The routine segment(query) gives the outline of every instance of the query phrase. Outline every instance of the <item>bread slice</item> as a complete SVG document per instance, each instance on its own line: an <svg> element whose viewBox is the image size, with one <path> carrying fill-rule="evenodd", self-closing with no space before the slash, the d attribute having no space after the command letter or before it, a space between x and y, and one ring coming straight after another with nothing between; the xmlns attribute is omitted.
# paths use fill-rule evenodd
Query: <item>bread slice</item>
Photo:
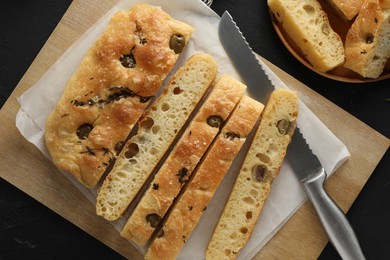
<svg viewBox="0 0 390 260"><path fill-rule="evenodd" d="M114 161L117 151L125 140L152 98L157 92L161 86L163 81L174 65L179 55L178 44L182 47L188 42L193 31L191 26L173 19L159 7L143 4L136 4L128 11L120 11L113 16L105 30L86 54L76 71L70 79L55 109L46 120L45 135L46 145L51 156L53 163L61 170L69 173L88 188L94 187L108 167ZM179 41L170 46L170 42Z"/></svg>
<svg viewBox="0 0 390 260"><path fill-rule="evenodd" d="M346 61L344 66L358 73L362 76L368 78L376 78L380 76L390 56L390 1L367 0L360 10L359 14L352 25L347 34L345 44L345 49Z"/></svg>
<svg viewBox="0 0 390 260"><path fill-rule="evenodd" d="M102 216L108 220L115 220L121 217L121 216L140 190L149 177L153 170L169 148L188 118L199 102L216 76L217 72L217 64L209 54L203 53L199 53L192 56L183 67L180 68L172 77L163 92L145 113L139 123L139 128L137 134L131 137L117 159L113 168L104 181L98 193L96 204L96 209L97 215Z"/></svg>
<svg viewBox="0 0 390 260"><path fill-rule="evenodd" d="M315 0L304 0L300 1L290 0L268 0L268 5L275 17L282 25L284 29L290 37L297 45L314 68L316 70L320 72L326 72L344 63L344 48L343 43L339 35L332 29L327 16L319 3Z"/></svg>
<svg viewBox="0 0 390 260"><path fill-rule="evenodd" d="M361 7L361 6L365 0L327 0L327 1L339 15L342 18L346 20L351 20L358 14Z"/></svg>
<svg viewBox="0 0 390 260"><path fill-rule="evenodd" d="M245 158L242 166L225 207L206 250L206 259L234 259L249 239L256 224L264 204L269 195L272 181L276 178L279 173L280 168L285 156L287 147L291 140L291 137L295 129L295 124L298 113L298 99L296 93L285 89L280 89L273 92L264 110L260 123L253 141Z"/></svg>
<svg viewBox="0 0 390 260"><path fill-rule="evenodd" d="M145 259L175 259L191 234L209 203L236 156L240 150L250 132L259 118L264 106L260 103L247 96L244 96L221 131L216 140L210 148L201 164L195 173L187 188L170 211L169 215L163 225L162 230L158 232L160 235L154 238L145 256Z"/></svg>
<svg viewBox="0 0 390 260"><path fill-rule="evenodd" d="M243 95L246 88L246 86L225 73L217 82L207 99L195 116L179 140L162 166L155 175L148 190L147 190L131 215L121 233L121 235L133 243L141 247L145 245L171 205L191 176L200 160L220 130L221 127Z"/></svg>

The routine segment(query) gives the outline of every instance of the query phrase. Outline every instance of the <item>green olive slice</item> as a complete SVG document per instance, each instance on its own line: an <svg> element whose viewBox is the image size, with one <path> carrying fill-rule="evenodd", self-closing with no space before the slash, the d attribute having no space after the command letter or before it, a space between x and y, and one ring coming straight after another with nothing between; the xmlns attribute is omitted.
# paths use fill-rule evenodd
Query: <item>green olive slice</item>
<svg viewBox="0 0 390 260"><path fill-rule="evenodd" d="M277 122L277 127L280 134L284 135L288 134L289 130L291 126L291 122L290 121L286 119L282 119Z"/></svg>
<svg viewBox="0 0 390 260"><path fill-rule="evenodd" d="M92 131L93 127L91 124L87 123L83 124L77 129L77 135L80 139L84 140L88 137L90 132Z"/></svg>
<svg viewBox="0 0 390 260"><path fill-rule="evenodd" d="M185 40L184 36L183 36L179 34L175 34L171 36L169 43L169 48L171 49L177 54L182 52L184 48L185 44Z"/></svg>
<svg viewBox="0 0 390 260"><path fill-rule="evenodd" d="M223 122L223 120L221 116L216 115L212 115L207 118L207 124L212 127L220 128L222 126Z"/></svg>
<svg viewBox="0 0 390 260"><path fill-rule="evenodd" d="M150 226L154 228L158 227L158 226L160 223L162 219L158 214L152 213L153 214L149 214L146 216L146 220L150 225Z"/></svg>
<svg viewBox="0 0 390 260"><path fill-rule="evenodd" d="M125 55L121 55L120 60L121 63L124 67L129 68L134 68L136 65L136 61L134 56L133 53L132 53Z"/></svg>
<svg viewBox="0 0 390 260"><path fill-rule="evenodd" d="M255 166L254 166L252 170L252 176L255 181L259 182L263 181L264 178L267 171L267 167L264 165L260 164Z"/></svg>

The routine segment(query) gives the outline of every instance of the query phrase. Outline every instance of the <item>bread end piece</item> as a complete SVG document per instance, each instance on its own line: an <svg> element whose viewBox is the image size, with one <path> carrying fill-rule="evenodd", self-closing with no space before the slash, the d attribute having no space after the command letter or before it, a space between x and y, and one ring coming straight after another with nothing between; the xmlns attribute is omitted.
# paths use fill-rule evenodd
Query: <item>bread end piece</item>
<svg viewBox="0 0 390 260"><path fill-rule="evenodd" d="M118 146L125 141L135 124L146 108L152 96L156 95L164 80L175 64L179 55L179 51L175 51L170 47L177 46L184 47L191 37L193 30L191 26L172 18L159 7L143 4L137 4L127 11L118 11L110 20L108 25L84 56L79 66L68 82L56 107L46 120L45 131L45 141L52 160L58 169L71 175L87 188L93 188L114 162ZM171 38L181 34L180 44L175 43L170 45Z"/></svg>
<svg viewBox="0 0 390 260"><path fill-rule="evenodd" d="M298 99L296 93L292 91L284 89L280 89L273 92L264 110L260 123L253 141L249 149L225 207L206 250L206 259L235 259L239 252L245 245L249 239L257 222L264 204L269 195L272 183L279 173L280 169L293 134L298 113Z"/></svg>
<svg viewBox="0 0 390 260"><path fill-rule="evenodd" d="M343 64L345 59L343 42L338 34L332 29L327 16L319 3L315 0L305 0L301 1L287 0L268 0L268 5L275 17L281 24L286 32L302 51L307 59L316 71L325 72L331 70L336 67Z"/></svg>
<svg viewBox="0 0 390 260"><path fill-rule="evenodd" d="M366 78L376 78L381 75L390 56L390 6L382 5L380 0L368 0L363 5L357 17L348 32L346 38L345 47L346 61L344 66L356 72Z"/></svg>

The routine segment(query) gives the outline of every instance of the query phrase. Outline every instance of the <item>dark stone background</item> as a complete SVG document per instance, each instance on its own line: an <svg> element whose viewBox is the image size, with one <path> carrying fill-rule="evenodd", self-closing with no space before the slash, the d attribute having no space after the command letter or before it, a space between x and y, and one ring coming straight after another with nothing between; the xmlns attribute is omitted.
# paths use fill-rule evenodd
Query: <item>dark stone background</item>
<svg viewBox="0 0 390 260"><path fill-rule="evenodd" d="M385 100L390 97L390 80L367 84L346 84L320 77L307 69L293 58L280 42L271 25L265 1L253 0L215 0L212 7L220 16L226 8L232 15L246 37L253 50L272 62L342 108L390 139L390 102ZM120 255L115 252L10 184L0 178L0 259L68 259L72 258L121 259ZM0 108L21 79L65 12L72 1L68 0L45 1L41 0L23 0L19 1L1 1L0 6ZM347 215L358 236L367 259L384 259L390 257L390 156L388 151L353 205ZM329 244L319 259L337 259L338 255Z"/></svg>

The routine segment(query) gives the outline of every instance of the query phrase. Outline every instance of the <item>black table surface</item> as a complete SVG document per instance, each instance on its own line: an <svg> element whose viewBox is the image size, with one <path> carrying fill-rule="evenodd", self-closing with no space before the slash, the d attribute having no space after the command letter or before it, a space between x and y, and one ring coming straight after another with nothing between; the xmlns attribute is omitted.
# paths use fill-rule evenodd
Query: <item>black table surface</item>
<svg viewBox="0 0 390 260"><path fill-rule="evenodd" d="M358 84L343 83L318 76L295 60L282 44L273 29L268 15L266 1L252 0L215 0L211 8L220 15L226 10L230 12L255 52L261 55L320 94L376 130L383 135L390 139L390 79L374 83ZM10 184L0 178L0 259L67 259L71 258L122 259L120 255ZM71 3L71 0L39 0L25 1L1 1L0 6L0 108L4 104L40 50ZM390 259L390 154L388 150L346 215L355 230L367 259ZM339 259L337 253L329 243L322 253L319 259Z"/></svg>

